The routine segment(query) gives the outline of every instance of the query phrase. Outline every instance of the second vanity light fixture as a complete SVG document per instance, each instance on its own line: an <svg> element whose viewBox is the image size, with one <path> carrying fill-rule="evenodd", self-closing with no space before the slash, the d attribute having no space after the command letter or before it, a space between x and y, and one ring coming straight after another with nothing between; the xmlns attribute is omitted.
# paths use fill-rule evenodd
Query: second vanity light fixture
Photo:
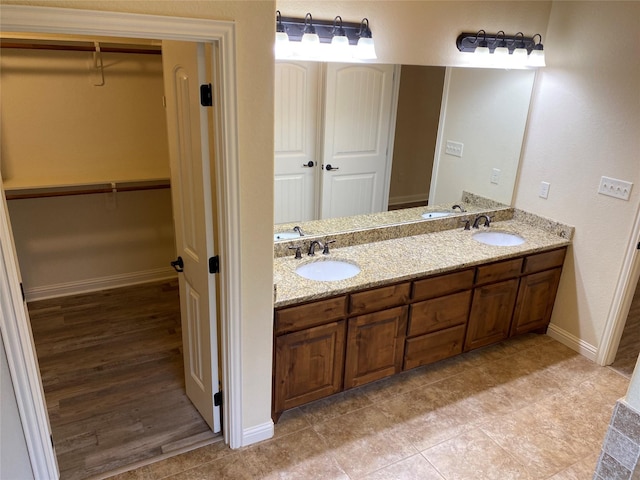
<svg viewBox="0 0 640 480"><path fill-rule="evenodd" d="M313 59L346 61L357 60L368 60L377 58L368 19L364 18L360 23L343 22L341 16L336 16L333 21L315 20L309 12L304 19L284 17L277 10L276 15L276 36L275 51L276 59Z"/></svg>
<svg viewBox="0 0 640 480"><path fill-rule="evenodd" d="M531 37L527 37L521 32L511 35L506 35L504 31L493 34L486 33L485 30L480 30L476 33L462 33L457 37L456 44L459 51L475 54L470 63L480 66L492 66L502 68L533 68L545 66L544 51L541 34L536 34Z"/></svg>

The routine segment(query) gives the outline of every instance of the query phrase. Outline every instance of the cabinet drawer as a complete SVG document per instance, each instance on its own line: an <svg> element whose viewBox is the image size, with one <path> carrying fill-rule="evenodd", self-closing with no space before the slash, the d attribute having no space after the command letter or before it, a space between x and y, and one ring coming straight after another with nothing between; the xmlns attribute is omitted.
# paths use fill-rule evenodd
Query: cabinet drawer
<svg viewBox="0 0 640 480"><path fill-rule="evenodd" d="M490 283L517 277L521 273L523 258L518 258L516 259L508 260L484 266L477 267L476 284L483 284Z"/></svg>
<svg viewBox="0 0 640 480"><path fill-rule="evenodd" d="M471 290L421 302L411 305L411 310L408 333L408 336L420 335L445 329L457 325L466 324L470 307L471 295Z"/></svg>
<svg viewBox="0 0 640 480"><path fill-rule="evenodd" d="M462 351L465 333L465 325L461 325L433 333L424 335L406 340L404 364L404 369L406 370L438 361L461 353Z"/></svg>
<svg viewBox="0 0 640 480"><path fill-rule="evenodd" d="M282 309L275 312L275 324L274 329L276 335L299 330L310 327L331 322L332 321L344 318L346 310L346 296L338 297L297 306Z"/></svg>
<svg viewBox="0 0 640 480"><path fill-rule="evenodd" d="M566 252L566 248L565 248L528 256L524 260L523 273L531 273L546 270L563 265Z"/></svg>
<svg viewBox="0 0 640 480"><path fill-rule="evenodd" d="M425 300L442 296L462 290L469 289L473 286L474 274L474 269L470 269L462 271L425 279L414 282L413 286L412 297L413 300Z"/></svg>
<svg viewBox="0 0 640 480"><path fill-rule="evenodd" d="M364 313L373 312L396 306L403 305L408 301L410 292L410 283L404 283L387 287L378 288L358 293L352 294L350 302L349 311L349 315L358 315Z"/></svg>

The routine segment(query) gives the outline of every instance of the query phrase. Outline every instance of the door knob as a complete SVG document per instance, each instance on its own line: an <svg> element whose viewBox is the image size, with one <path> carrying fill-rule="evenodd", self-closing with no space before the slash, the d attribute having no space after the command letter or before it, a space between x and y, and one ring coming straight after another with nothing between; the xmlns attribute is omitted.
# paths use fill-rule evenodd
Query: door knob
<svg viewBox="0 0 640 480"><path fill-rule="evenodd" d="M177 260L171 262L171 266L179 273L184 271L184 264L183 260L181 256L178 256Z"/></svg>
<svg viewBox="0 0 640 480"><path fill-rule="evenodd" d="M332 165L331 164L327 164L325 168L326 168L327 171L338 170L339 170L339 167L332 167Z"/></svg>
<svg viewBox="0 0 640 480"><path fill-rule="evenodd" d="M308 163L301 165L304 167L312 167L314 166L314 162L313 161L309 161Z"/></svg>

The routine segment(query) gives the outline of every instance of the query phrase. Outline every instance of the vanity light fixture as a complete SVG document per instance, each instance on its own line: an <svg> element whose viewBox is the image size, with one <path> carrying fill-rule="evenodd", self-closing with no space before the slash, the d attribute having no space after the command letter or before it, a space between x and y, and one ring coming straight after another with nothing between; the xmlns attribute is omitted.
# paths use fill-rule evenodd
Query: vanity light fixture
<svg viewBox="0 0 640 480"><path fill-rule="evenodd" d="M358 33L359 38L357 43L356 54L357 58L364 59L376 59L377 57L371 31L369 27L369 20L365 17L360 24L360 29Z"/></svg>
<svg viewBox="0 0 640 480"><path fill-rule="evenodd" d="M276 34L275 51L276 57L285 57L290 54L291 48L288 35L285 28L284 24L282 23L281 14L279 10L276 13L277 24L276 25Z"/></svg>
<svg viewBox="0 0 640 480"><path fill-rule="evenodd" d="M318 48L320 44L320 39L313 24L313 19L311 14L307 13L304 20L304 26L303 33L301 41L301 45L304 55L310 57L314 57L318 56Z"/></svg>
<svg viewBox="0 0 640 480"><path fill-rule="evenodd" d="M461 33L456 40L456 45L459 51L467 53L474 53L474 59L469 62L478 66L490 66L504 68L528 68L544 66L544 54L541 34L536 34L532 37L527 37L521 32L511 35L506 35L503 30L495 34L489 34L484 30L480 30L476 33ZM534 42L536 37L540 37L538 43Z"/></svg>
<svg viewBox="0 0 640 480"><path fill-rule="evenodd" d="M533 48L529 54L529 64L534 67L544 67L545 63L544 48L542 42L542 38L540 34L535 34L532 38L534 41L536 37L539 37L539 41Z"/></svg>
<svg viewBox="0 0 640 480"><path fill-rule="evenodd" d="M336 16L334 20L333 31L333 36L331 40L331 44L333 53L338 57L350 58L349 40L344 29L342 25L342 20L341 16Z"/></svg>
<svg viewBox="0 0 640 480"><path fill-rule="evenodd" d="M276 15L276 59L299 59L353 61L377 58L375 52L372 35L367 17L359 23L343 22L342 17L337 15L332 21L313 19L311 13L307 13L304 19L284 17L277 10Z"/></svg>

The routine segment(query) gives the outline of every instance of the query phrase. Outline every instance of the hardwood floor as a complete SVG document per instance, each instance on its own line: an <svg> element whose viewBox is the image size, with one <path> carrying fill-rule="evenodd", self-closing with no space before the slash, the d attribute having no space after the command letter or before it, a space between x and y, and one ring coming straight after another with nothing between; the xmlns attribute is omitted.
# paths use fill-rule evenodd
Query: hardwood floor
<svg viewBox="0 0 640 480"><path fill-rule="evenodd" d="M179 297L177 280L121 288L61 298L32 302L28 304L31 322L58 462L63 480L83 479L152 458L189 444L213 439L214 435L185 395L184 382Z"/></svg>
<svg viewBox="0 0 640 480"><path fill-rule="evenodd" d="M634 295L623 333L616 356L615 361L610 367L630 378L634 370L640 351L640 282L639 282Z"/></svg>

